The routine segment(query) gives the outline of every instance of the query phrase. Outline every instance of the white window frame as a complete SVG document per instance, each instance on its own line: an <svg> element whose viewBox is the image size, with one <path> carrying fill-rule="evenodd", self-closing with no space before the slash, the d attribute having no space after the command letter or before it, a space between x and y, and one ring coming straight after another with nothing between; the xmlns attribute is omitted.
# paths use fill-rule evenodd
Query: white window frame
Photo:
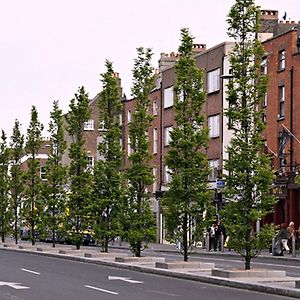
<svg viewBox="0 0 300 300"><path fill-rule="evenodd" d="M45 181L46 179L47 181L46 176L46 166L40 166L40 176L41 180Z"/></svg>
<svg viewBox="0 0 300 300"><path fill-rule="evenodd" d="M131 117L132 115L130 110L128 110L127 113L127 123L131 123Z"/></svg>
<svg viewBox="0 0 300 300"><path fill-rule="evenodd" d="M94 129L94 120L91 119L85 122L84 123L84 130L87 131L93 131Z"/></svg>
<svg viewBox="0 0 300 300"><path fill-rule="evenodd" d="M262 59L261 66L261 74L263 75L267 75L268 70L267 65L267 59L266 57Z"/></svg>
<svg viewBox="0 0 300 300"><path fill-rule="evenodd" d="M152 107L153 111L153 115L156 116L158 113L158 102L159 101L155 100L154 99Z"/></svg>
<svg viewBox="0 0 300 300"><path fill-rule="evenodd" d="M87 157L87 163L86 170L92 172L93 172L94 164L94 157L89 155Z"/></svg>
<svg viewBox="0 0 300 300"><path fill-rule="evenodd" d="M171 170L166 164L164 167L164 183L166 184L170 183L172 179Z"/></svg>
<svg viewBox="0 0 300 300"><path fill-rule="evenodd" d="M217 179L219 164L219 159L212 159L208 161L209 165L210 171L208 178L208 181L215 181Z"/></svg>
<svg viewBox="0 0 300 300"><path fill-rule="evenodd" d="M153 128L153 154L157 154L158 150L158 128Z"/></svg>
<svg viewBox="0 0 300 300"><path fill-rule="evenodd" d="M99 131L105 131L108 129L105 128L105 124L104 120L100 122L99 123Z"/></svg>
<svg viewBox="0 0 300 300"><path fill-rule="evenodd" d="M209 138L215 138L220 136L220 116L218 113L217 115L213 115L208 117L208 122L209 134Z"/></svg>
<svg viewBox="0 0 300 300"><path fill-rule="evenodd" d="M173 129L173 127L171 126L166 126L168 127L164 127L164 146L169 146L169 145L171 141L171 132Z"/></svg>
<svg viewBox="0 0 300 300"><path fill-rule="evenodd" d="M171 86L169 87L164 89L164 108L172 107L174 104L174 93L173 86Z"/></svg>
<svg viewBox="0 0 300 300"><path fill-rule="evenodd" d="M280 118L284 118L285 116L285 87L286 86L282 85L278 87L279 99L279 112L278 117Z"/></svg>
<svg viewBox="0 0 300 300"><path fill-rule="evenodd" d="M130 136L128 136L127 141L127 148L128 156L132 154L132 149L131 145Z"/></svg>
<svg viewBox="0 0 300 300"><path fill-rule="evenodd" d="M152 187L152 192L155 193L157 189L157 169L158 168L154 167L152 168L152 172L154 179Z"/></svg>
<svg viewBox="0 0 300 300"><path fill-rule="evenodd" d="M265 93L262 100L262 120L265 124L267 121L267 116L266 112L267 108L267 93Z"/></svg>
<svg viewBox="0 0 300 300"><path fill-rule="evenodd" d="M211 93L216 92L220 90L220 68L217 68L217 69L210 71L207 72L207 93Z"/></svg>
<svg viewBox="0 0 300 300"><path fill-rule="evenodd" d="M286 65L286 50L284 49L282 50L280 50L278 54L278 69L280 70L284 70Z"/></svg>

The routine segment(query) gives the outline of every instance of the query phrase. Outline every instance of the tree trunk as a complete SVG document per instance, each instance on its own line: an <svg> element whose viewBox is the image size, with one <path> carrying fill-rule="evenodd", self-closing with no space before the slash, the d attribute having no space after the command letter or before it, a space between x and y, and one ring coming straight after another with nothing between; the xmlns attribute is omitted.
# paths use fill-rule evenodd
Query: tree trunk
<svg viewBox="0 0 300 300"><path fill-rule="evenodd" d="M55 248L55 230L52 230L52 247Z"/></svg>
<svg viewBox="0 0 300 300"><path fill-rule="evenodd" d="M245 260L245 270L250 270L250 265L251 259L250 255L247 255L246 253Z"/></svg>
<svg viewBox="0 0 300 300"><path fill-rule="evenodd" d="M35 225L34 227L35 223L33 221L31 224L31 239L33 247L35 244L35 228L34 230Z"/></svg>
<svg viewBox="0 0 300 300"><path fill-rule="evenodd" d="M183 245L184 257L184 261L187 262L188 260L188 236L187 238L188 233L187 224L188 226L187 217L187 213L184 214L183 223Z"/></svg>
<svg viewBox="0 0 300 300"><path fill-rule="evenodd" d="M14 228L14 232L15 244L18 244L18 220L17 211L15 208L15 217Z"/></svg>
<svg viewBox="0 0 300 300"><path fill-rule="evenodd" d="M104 245L104 250L103 248L104 252L106 252L107 254L108 250L108 244L109 238L106 234L105 236Z"/></svg>
<svg viewBox="0 0 300 300"><path fill-rule="evenodd" d="M139 242L141 241L137 242L136 257L141 257L141 242Z"/></svg>

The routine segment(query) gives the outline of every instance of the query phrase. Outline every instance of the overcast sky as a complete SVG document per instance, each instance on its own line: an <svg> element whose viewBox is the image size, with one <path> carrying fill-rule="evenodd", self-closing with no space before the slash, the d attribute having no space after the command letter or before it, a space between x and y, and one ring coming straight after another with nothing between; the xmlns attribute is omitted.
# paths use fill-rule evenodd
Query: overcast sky
<svg viewBox="0 0 300 300"><path fill-rule="evenodd" d="M195 38L195 43L204 43L209 48L228 39L226 32L227 28L226 17L234 0L103 0L0 0L0 99L1 103L0 118L0 127L10 136L16 118L22 125L22 132L26 134L32 105L37 107L40 120L47 130L53 101L57 99L64 113L68 111L69 104L79 86L84 85L91 99L101 90L100 75L105 71L104 64L105 59L112 60L115 72L119 72L126 95L130 98L131 74L133 61L136 56L136 48L140 46L152 48L154 53L153 64L156 68L160 54L178 50L181 27L188 27ZM278 10L280 19L287 11L287 19L300 20L299 0L257 0L256 4L262 8Z"/></svg>

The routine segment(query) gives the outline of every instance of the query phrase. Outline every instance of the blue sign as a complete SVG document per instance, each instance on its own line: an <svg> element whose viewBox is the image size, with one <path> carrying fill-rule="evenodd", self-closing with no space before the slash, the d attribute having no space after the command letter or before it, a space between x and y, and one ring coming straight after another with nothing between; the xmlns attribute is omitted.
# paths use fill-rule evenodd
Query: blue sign
<svg viewBox="0 0 300 300"><path fill-rule="evenodd" d="M218 188L222 188L225 184L226 183L222 180L217 179L216 183L217 187Z"/></svg>

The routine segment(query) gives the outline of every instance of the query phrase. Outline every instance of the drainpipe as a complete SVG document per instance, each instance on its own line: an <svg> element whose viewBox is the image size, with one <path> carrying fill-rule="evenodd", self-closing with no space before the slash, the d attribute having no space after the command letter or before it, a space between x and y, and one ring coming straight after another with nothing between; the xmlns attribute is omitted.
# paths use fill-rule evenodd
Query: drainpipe
<svg viewBox="0 0 300 300"><path fill-rule="evenodd" d="M293 65L290 71L290 130L292 134L293 134L293 117L294 101L294 97L293 93L294 87L294 68ZM293 135L290 136L290 172L294 171L293 170L293 162L294 158L293 157L294 152Z"/></svg>

